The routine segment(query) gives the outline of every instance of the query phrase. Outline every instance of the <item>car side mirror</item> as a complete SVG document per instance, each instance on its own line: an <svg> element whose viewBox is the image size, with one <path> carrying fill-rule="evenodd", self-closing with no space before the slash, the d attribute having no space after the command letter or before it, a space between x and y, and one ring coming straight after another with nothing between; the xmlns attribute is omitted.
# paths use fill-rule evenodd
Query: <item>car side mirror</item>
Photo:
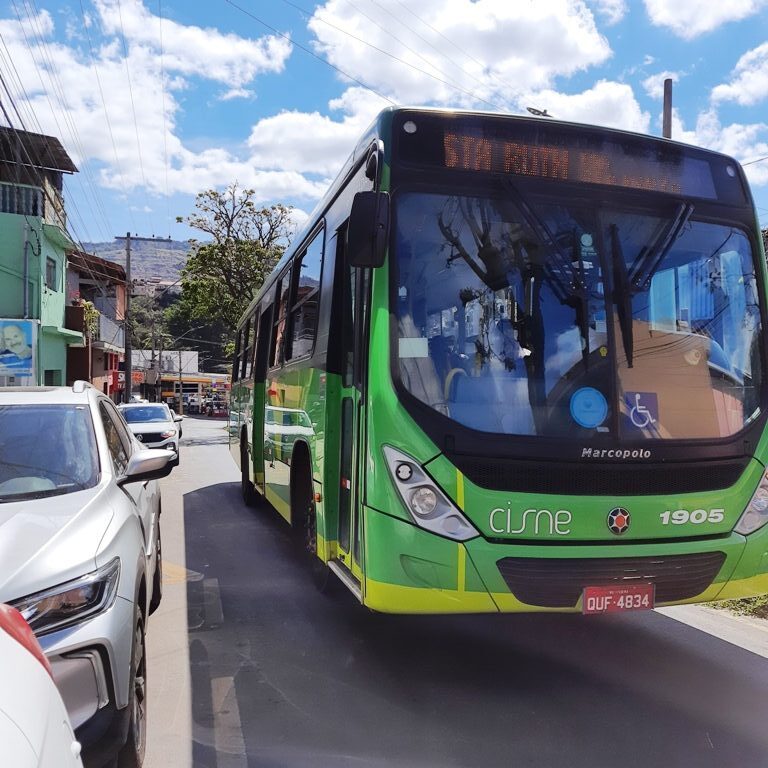
<svg viewBox="0 0 768 768"><path fill-rule="evenodd" d="M183 416L179 415L175 415L172 420L176 423L183 421Z"/></svg>
<svg viewBox="0 0 768 768"><path fill-rule="evenodd" d="M356 194L353 201L348 224L347 241L348 262L352 267L375 268L383 265L386 250L389 229L390 211L390 198L387 192L364 191Z"/></svg>
<svg viewBox="0 0 768 768"><path fill-rule="evenodd" d="M125 472L117 481L118 486L130 483L159 479L170 474L173 466L170 462L176 458L176 453L163 449L144 449L135 451L129 459Z"/></svg>

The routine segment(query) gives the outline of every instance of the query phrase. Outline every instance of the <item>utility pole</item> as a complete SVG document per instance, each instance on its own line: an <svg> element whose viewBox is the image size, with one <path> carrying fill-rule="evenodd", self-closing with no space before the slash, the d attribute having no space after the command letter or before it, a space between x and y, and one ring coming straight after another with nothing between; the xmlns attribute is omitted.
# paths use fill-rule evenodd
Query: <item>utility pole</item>
<svg viewBox="0 0 768 768"><path fill-rule="evenodd" d="M182 365L182 350L178 350L179 356L179 415L183 415L183 388Z"/></svg>
<svg viewBox="0 0 768 768"><path fill-rule="evenodd" d="M667 78L664 80L663 103L663 129L662 134L664 138L670 139L672 134L672 92L673 82L671 78Z"/></svg>
<svg viewBox="0 0 768 768"><path fill-rule="evenodd" d="M170 241L171 238L140 237L135 235L132 237L130 231L125 235L126 247L126 297L124 322L125 344L125 362L124 366L125 380L125 384L124 397L126 402L130 400L132 389L132 348L130 334L130 309L132 289L131 264L131 241L140 242L145 242ZM122 240L122 237L116 236L115 240Z"/></svg>
<svg viewBox="0 0 768 768"><path fill-rule="evenodd" d="M124 319L125 353L124 373L125 377L124 394L125 402L130 402L132 391L132 352L130 318L130 310L132 290L131 265L131 235L129 231L126 236L126 293Z"/></svg>

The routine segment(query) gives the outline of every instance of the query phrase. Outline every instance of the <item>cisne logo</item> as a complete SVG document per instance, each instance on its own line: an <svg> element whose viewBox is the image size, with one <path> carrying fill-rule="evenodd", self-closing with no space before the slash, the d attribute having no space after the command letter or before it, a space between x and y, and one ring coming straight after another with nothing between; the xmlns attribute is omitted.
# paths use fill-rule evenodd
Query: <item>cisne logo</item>
<svg viewBox="0 0 768 768"><path fill-rule="evenodd" d="M490 511L489 526L495 534L516 535L527 533L535 535L564 536L569 535L571 531L572 513L567 510L528 509L523 512L521 517L517 520L517 515L508 504L507 508L498 507Z"/></svg>

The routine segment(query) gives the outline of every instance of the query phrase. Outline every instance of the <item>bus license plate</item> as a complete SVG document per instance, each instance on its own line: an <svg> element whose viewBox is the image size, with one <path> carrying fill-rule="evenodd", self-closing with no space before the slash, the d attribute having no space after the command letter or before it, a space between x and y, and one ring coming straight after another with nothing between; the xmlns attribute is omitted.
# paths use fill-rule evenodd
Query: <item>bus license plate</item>
<svg viewBox="0 0 768 768"><path fill-rule="evenodd" d="M650 610L654 608L655 584L637 584L628 586L589 586L584 588L582 596L582 613L587 614L599 614L628 611Z"/></svg>

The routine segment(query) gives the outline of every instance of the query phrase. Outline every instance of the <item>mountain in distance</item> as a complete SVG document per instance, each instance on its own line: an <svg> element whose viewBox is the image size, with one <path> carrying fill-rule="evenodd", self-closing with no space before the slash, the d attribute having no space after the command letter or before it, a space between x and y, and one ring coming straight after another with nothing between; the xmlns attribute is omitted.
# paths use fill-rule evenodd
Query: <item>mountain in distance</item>
<svg viewBox="0 0 768 768"><path fill-rule="evenodd" d="M133 279L149 278L153 277L168 280L175 280L179 278L181 269L185 266L191 247L188 241L180 241L157 239L156 241L138 240L131 240L131 270ZM116 240L111 242L87 242L81 244L86 252L125 266L125 240Z"/></svg>

